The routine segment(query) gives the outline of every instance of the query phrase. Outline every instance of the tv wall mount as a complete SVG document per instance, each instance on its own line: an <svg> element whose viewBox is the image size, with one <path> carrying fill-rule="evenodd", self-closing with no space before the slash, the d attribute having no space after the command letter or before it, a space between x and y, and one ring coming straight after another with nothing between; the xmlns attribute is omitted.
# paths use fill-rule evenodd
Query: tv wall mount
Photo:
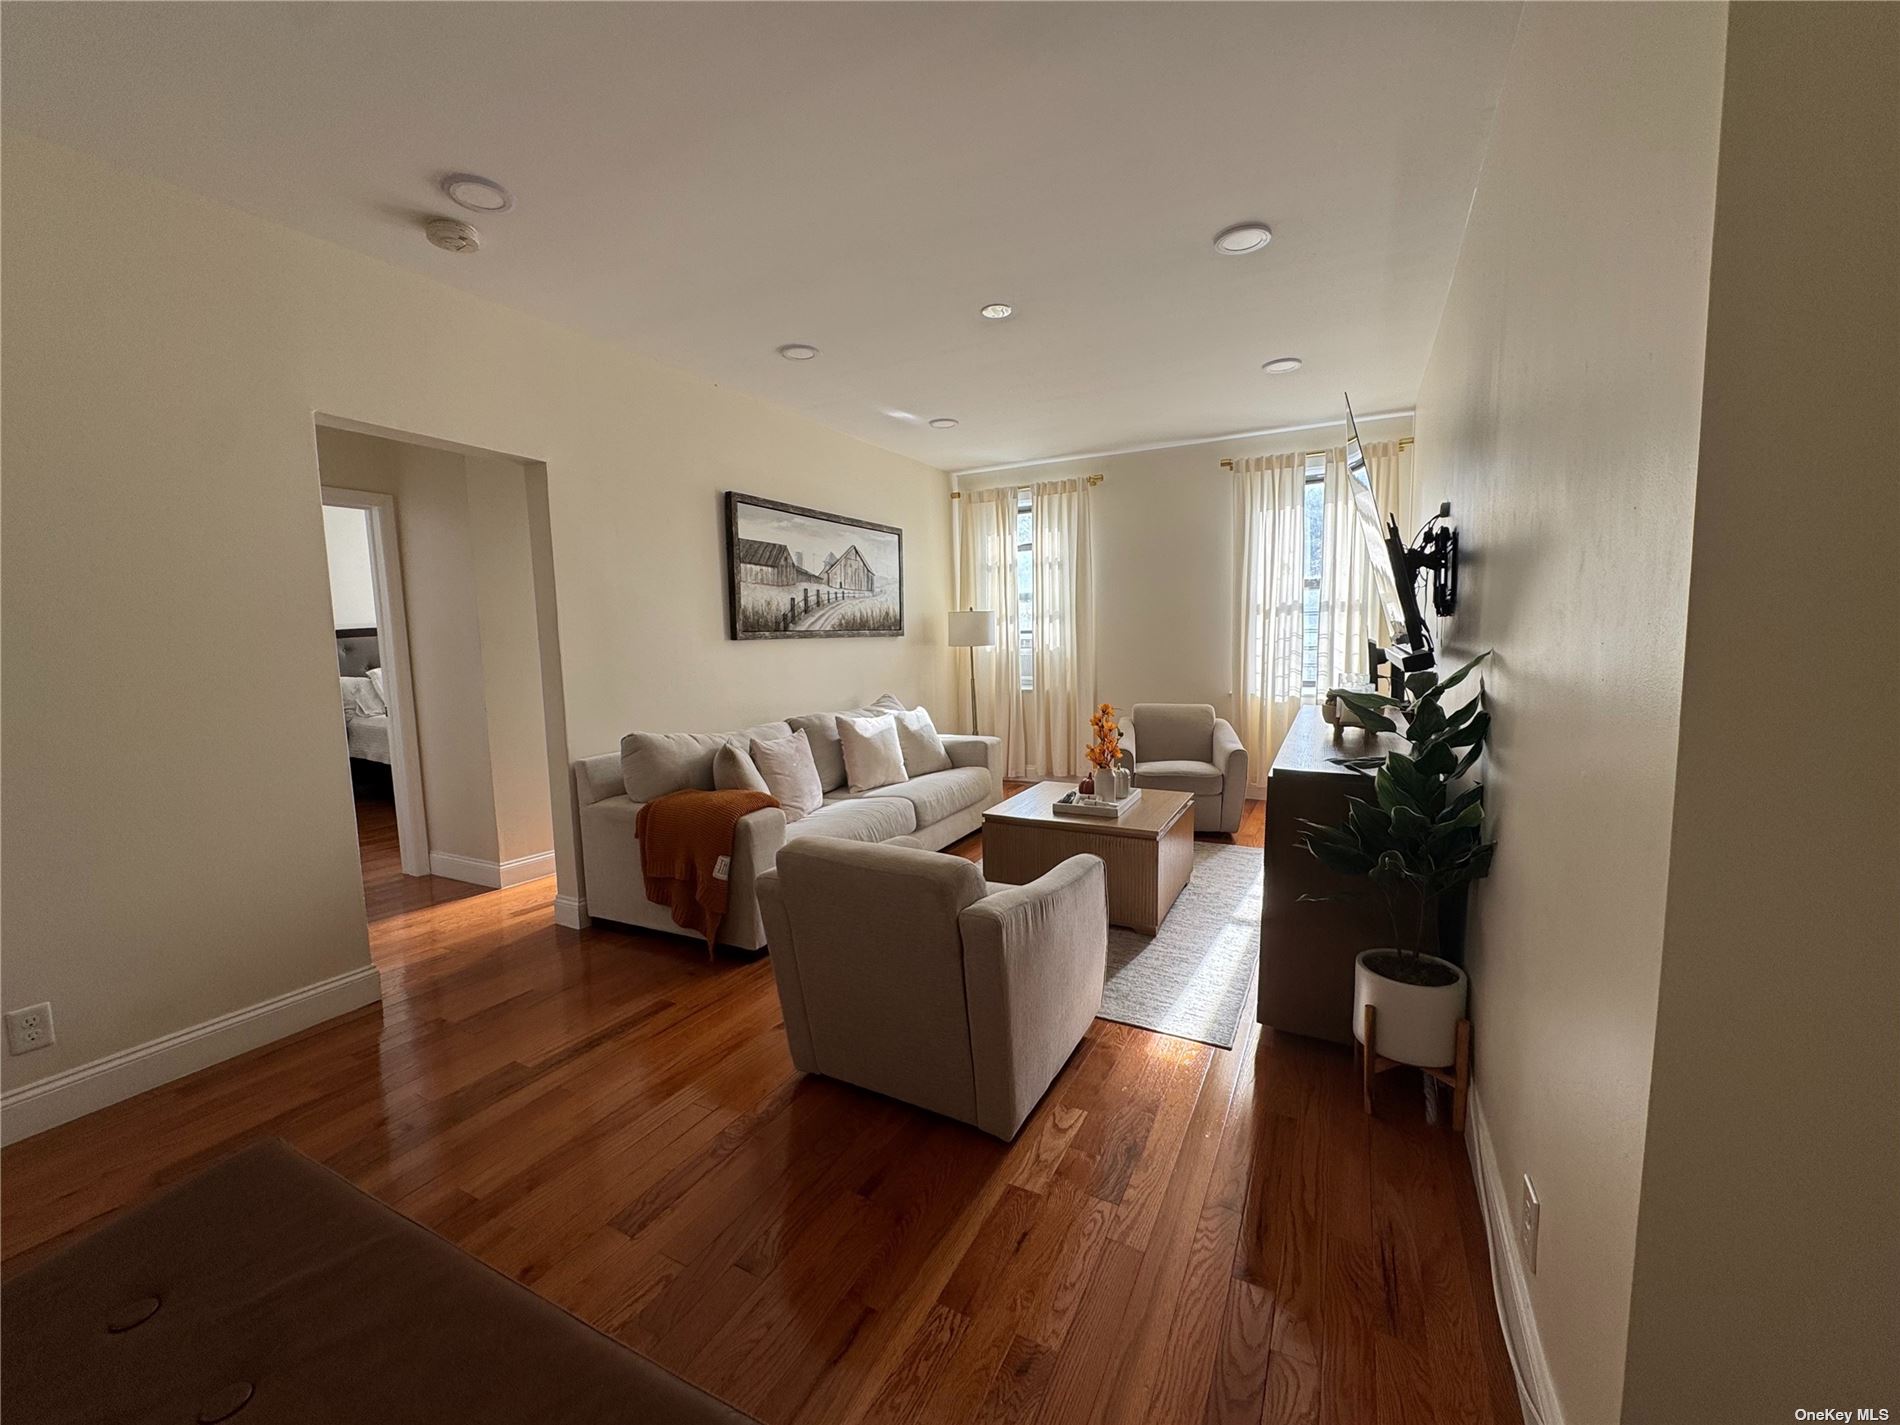
<svg viewBox="0 0 1900 1425"><path fill-rule="evenodd" d="M1420 529L1409 547L1400 545L1396 522L1388 519L1388 543L1395 565L1401 552L1407 577L1405 604L1409 615L1417 609L1417 587L1425 575L1430 575L1430 603L1434 615L1449 616L1457 610L1459 537L1457 529L1449 523L1452 505L1445 501ZM1405 674L1435 667L1435 649L1430 629L1420 617L1414 623L1408 617L1409 628L1388 648L1369 640L1370 671L1376 687L1381 668L1389 668L1390 696L1400 697Z"/></svg>

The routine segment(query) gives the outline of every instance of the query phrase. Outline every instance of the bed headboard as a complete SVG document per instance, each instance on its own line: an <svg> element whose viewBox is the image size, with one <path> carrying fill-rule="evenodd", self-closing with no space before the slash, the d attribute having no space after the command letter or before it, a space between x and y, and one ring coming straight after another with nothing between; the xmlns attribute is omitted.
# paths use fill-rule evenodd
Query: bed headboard
<svg viewBox="0 0 1900 1425"><path fill-rule="evenodd" d="M376 628L336 629L338 669L340 676L364 676L371 669L382 665Z"/></svg>

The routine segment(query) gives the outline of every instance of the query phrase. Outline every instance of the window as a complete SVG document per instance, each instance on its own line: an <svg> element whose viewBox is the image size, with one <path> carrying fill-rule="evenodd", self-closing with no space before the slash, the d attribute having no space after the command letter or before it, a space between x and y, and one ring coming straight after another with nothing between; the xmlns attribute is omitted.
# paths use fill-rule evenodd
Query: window
<svg viewBox="0 0 1900 1425"><path fill-rule="evenodd" d="M1030 489L1024 487L1017 492L1016 521L1017 572L1019 592L1017 626L1020 684L1021 690L1033 689L1034 593L1033 537L1033 515Z"/></svg>
<svg viewBox="0 0 1900 1425"><path fill-rule="evenodd" d="M1303 544L1303 600L1301 668L1302 699L1309 702L1316 700L1321 616L1321 580L1323 565L1325 505L1324 482L1326 458L1323 454L1310 454L1306 457L1303 491L1304 537Z"/></svg>

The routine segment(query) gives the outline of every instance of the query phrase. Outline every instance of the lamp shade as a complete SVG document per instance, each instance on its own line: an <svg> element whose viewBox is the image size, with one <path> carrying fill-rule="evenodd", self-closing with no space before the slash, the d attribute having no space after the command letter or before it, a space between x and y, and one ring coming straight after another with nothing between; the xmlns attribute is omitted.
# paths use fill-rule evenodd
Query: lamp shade
<svg viewBox="0 0 1900 1425"><path fill-rule="evenodd" d="M948 616L948 645L954 647L992 646L996 641L995 612L990 610L951 611Z"/></svg>

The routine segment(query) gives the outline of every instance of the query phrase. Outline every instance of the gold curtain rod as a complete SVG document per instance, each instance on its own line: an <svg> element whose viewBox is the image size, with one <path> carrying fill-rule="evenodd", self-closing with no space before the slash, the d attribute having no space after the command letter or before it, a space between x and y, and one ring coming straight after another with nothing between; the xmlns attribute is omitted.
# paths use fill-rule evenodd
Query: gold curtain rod
<svg viewBox="0 0 1900 1425"><path fill-rule="evenodd" d="M1105 479L1104 473L1093 473L1084 477L1086 484L1091 487L1096 487L1102 484ZM960 500L962 496L962 491L952 491L950 498L954 501Z"/></svg>
<svg viewBox="0 0 1900 1425"><path fill-rule="evenodd" d="M1396 443L1398 449L1402 450L1412 447L1415 443L1415 437L1400 437ZM1231 471L1235 468L1235 461L1230 458L1225 458L1219 461L1221 468Z"/></svg>

